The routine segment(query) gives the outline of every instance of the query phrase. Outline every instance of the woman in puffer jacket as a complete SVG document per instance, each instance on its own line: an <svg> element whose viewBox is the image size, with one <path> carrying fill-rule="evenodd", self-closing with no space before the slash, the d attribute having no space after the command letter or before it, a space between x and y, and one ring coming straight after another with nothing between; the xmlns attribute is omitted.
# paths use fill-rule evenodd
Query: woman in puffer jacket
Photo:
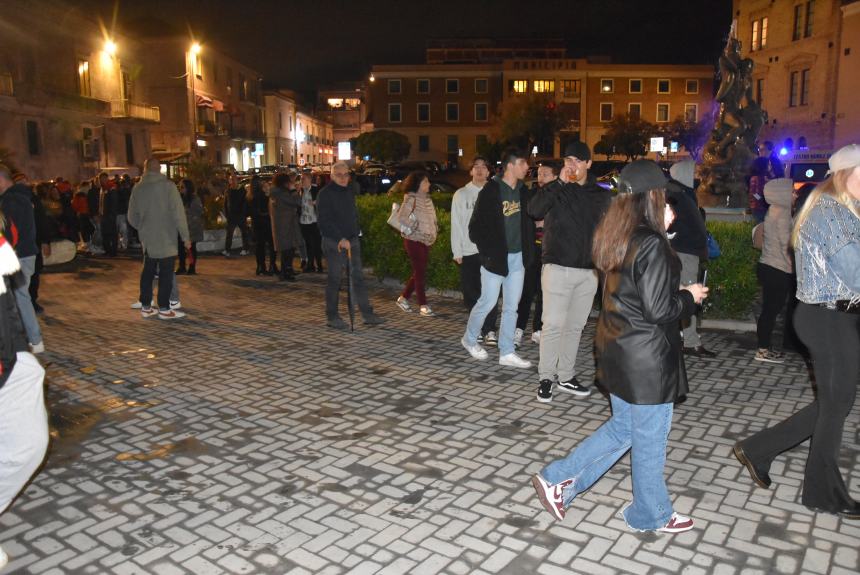
<svg viewBox="0 0 860 575"><path fill-rule="evenodd" d="M793 187L793 181L788 178L778 178L767 182L764 187L764 197L769 205L763 224L763 243L762 252L757 268L757 276L762 289L762 308L757 323L757 331L758 349L754 357L756 361L779 363L784 362L783 353L771 349L771 338L777 316L784 310L789 299L794 297L796 286L790 240L792 225L791 211ZM791 320L786 313L786 331L791 332Z"/></svg>
<svg viewBox="0 0 860 575"><path fill-rule="evenodd" d="M435 208L429 194L430 183L427 173L422 171L414 171L405 178L401 185L405 193L400 212L401 220L410 233L402 233L405 249L411 263L412 273L396 303L403 311L412 312L409 300L414 291L419 307L419 314L425 318L435 315L426 299L426 273L430 248L436 240L437 228Z"/></svg>

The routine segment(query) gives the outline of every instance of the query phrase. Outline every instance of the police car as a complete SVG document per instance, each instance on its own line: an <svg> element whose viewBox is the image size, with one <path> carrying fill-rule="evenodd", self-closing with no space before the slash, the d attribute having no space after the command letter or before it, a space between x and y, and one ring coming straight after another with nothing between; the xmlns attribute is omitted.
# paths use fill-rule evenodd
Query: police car
<svg viewBox="0 0 860 575"><path fill-rule="evenodd" d="M817 185L825 180L829 169L828 161L833 152L821 150L799 150L789 153L781 159L785 166L785 177L792 179L794 183L794 189L797 190L807 184Z"/></svg>

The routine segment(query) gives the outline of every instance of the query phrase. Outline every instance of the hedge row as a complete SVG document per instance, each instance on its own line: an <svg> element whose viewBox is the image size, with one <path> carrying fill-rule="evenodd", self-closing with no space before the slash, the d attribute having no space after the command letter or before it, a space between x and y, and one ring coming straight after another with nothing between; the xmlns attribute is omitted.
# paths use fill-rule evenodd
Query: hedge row
<svg viewBox="0 0 860 575"><path fill-rule="evenodd" d="M703 311L706 318L750 319L753 304L758 294L755 266L759 253L751 245L751 223L708 222L707 227L721 247L722 256L708 263L708 284L711 289L709 300ZM392 197L367 195L358 197L359 218L363 235L362 248L363 264L373 269L377 278L390 277L405 281L412 273L403 245L403 239L386 222L391 210ZM453 261L450 246L450 214L445 208L450 206L450 194L434 195L439 228L437 240L430 250L427 281L428 287L446 290L459 290L459 269Z"/></svg>

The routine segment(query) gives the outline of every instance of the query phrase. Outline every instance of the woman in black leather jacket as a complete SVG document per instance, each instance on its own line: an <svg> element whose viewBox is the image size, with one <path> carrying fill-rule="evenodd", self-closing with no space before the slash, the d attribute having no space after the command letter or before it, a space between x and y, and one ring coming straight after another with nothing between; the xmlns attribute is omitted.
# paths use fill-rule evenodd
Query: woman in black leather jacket
<svg viewBox="0 0 860 575"><path fill-rule="evenodd" d="M622 510L625 521L634 530L676 533L693 529L693 519L674 512L667 490L663 473L674 401L686 393L687 385L681 352L680 321L690 316L707 293L707 288L698 283L680 288L680 261L670 246L665 233L675 216L666 201L666 177L657 164L649 160L639 160L628 165L620 174L621 193L613 202L596 230L593 252L595 266L604 274L603 306L598 322L596 342L599 381L610 394L612 417L565 458L552 462L532 479L543 506L558 519L563 519L565 509L577 495L587 490L627 452L631 450L633 501Z"/></svg>

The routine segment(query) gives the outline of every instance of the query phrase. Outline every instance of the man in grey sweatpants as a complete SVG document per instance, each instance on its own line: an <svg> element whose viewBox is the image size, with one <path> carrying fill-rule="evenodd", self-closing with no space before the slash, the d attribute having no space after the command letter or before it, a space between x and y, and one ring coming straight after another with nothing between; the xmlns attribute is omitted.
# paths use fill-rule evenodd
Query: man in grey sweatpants
<svg viewBox="0 0 860 575"><path fill-rule="evenodd" d="M541 187L535 194L528 206L528 212L533 218L544 221L542 248L542 268L543 322L540 344L539 381L538 400L544 402L552 401L552 387L557 378L559 389L582 397L590 395L590 388L575 378L575 364L582 331L587 321L598 286L598 277L591 258L592 241L597 225L607 210L612 197L611 192L597 185L595 178L588 173L591 163L590 150L584 142L576 141L566 146L563 166L558 182Z"/></svg>

